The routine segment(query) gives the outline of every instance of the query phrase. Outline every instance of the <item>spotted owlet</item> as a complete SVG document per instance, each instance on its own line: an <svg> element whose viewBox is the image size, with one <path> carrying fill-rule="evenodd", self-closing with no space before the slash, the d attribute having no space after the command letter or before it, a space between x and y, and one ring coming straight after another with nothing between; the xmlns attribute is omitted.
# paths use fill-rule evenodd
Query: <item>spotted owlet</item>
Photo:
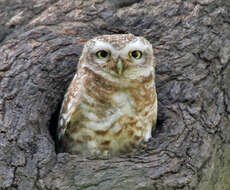
<svg viewBox="0 0 230 190"><path fill-rule="evenodd" d="M114 155L131 151L141 143L150 139L152 128L155 128L157 116L157 96L155 86L155 60L151 44L144 37L137 37L131 34L121 34L119 35L108 35L100 36L88 41L85 45L78 66L77 72L72 81L65 96L59 117L58 136L59 145L58 146L59 152L68 152L73 154L94 155Z"/></svg>

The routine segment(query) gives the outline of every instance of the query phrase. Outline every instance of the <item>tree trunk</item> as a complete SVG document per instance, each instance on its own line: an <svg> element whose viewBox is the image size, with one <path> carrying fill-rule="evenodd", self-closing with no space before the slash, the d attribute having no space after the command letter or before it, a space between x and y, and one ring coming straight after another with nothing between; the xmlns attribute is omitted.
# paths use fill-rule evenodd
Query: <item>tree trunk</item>
<svg viewBox="0 0 230 190"><path fill-rule="evenodd" d="M0 150L0 189L7 190L115 190L230 190L230 184L230 9L230 3L226 0L193 0L189 1L177 0L127 0L123 1L101 0L58 0L31 1L27 0L2 0L0 4ZM153 133L153 137L145 150L105 160L95 160L65 153L56 154L54 137L56 131L58 114L64 94L73 75L85 41L100 34L131 33L145 37L152 43L157 61L156 81L159 103L159 114L157 128Z"/></svg>

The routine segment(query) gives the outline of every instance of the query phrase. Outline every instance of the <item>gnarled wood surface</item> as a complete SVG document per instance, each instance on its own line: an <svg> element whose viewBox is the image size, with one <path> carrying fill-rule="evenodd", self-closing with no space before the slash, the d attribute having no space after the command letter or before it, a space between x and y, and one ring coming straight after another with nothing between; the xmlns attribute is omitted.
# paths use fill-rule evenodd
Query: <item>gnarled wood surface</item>
<svg viewBox="0 0 230 190"><path fill-rule="evenodd" d="M7 190L101 190L122 190L228 190L230 186L230 57L230 2L225 0L193 0L189 1L177 0L127 0L123 1L101 0L38 0L0 0L0 140L0 189ZM98 35L106 34L129 33L146 37L153 45L158 63L157 68L157 89L159 101L159 115L157 129L148 145L147 149L130 155L125 155L107 160L93 160L73 155L55 153L55 144L51 135L55 133L57 114L65 91L76 69L76 64L85 41Z"/></svg>

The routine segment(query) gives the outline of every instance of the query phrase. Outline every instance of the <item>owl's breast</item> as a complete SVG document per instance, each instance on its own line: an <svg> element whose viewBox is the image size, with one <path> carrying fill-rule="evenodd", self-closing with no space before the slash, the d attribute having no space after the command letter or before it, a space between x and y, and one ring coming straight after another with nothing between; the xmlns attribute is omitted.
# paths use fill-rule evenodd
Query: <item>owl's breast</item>
<svg viewBox="0 0 230 190"><path fill-rule="evenodd" d="M100 102L96 99L88 95L85 95L84 99L80 105L81 109L81 111L85 119L82 121L87 128L89 128L93 130L101 130L105 131L107 130L124 115L129 116L134 116L135 114L135 103L133 99L128 93L122 92L117 92L112 95L106 99L105 98L103 102Z"/></svg>

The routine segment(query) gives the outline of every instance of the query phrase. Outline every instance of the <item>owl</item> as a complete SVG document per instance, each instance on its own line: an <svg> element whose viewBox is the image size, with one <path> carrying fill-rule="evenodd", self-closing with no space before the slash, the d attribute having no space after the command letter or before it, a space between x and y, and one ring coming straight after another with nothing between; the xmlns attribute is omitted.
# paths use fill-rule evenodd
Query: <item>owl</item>
<svg viewBox="0 0 230 190"><path fill-rule="evenodd" d="M69 87L64 99L60 113L59 118L57 134L58 140L58 148L59 152L67 152L75 154L99 156L116 155L128 152L133 151L134 147L138 147L143 142L147 142L151 137L151 132L155 127L157 116L157 96L155 86L155 67L156 63L151 45L145 38L135 36L132 34L119 34L115 35L103 35L90 40L86 43L79 61L77 71Z"/></svg>

